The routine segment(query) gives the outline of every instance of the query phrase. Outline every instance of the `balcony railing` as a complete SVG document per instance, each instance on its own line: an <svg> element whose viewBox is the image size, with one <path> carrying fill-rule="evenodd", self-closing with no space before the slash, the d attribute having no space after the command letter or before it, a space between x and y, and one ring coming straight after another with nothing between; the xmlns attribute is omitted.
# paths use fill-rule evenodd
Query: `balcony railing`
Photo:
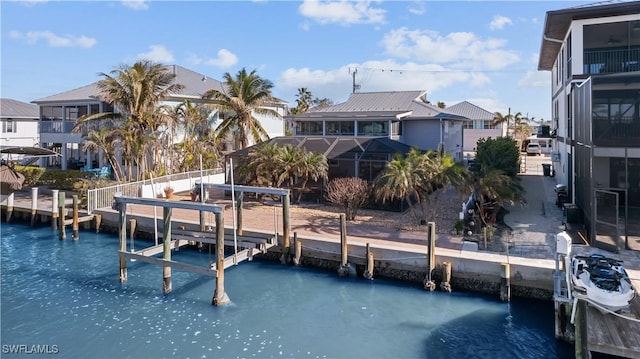
<svg viewBox="0 0 640 359"><path fill-rule="evenodd" d="M624 48L626 49L606 50L584 50L584 61L583 70L584 74L592 74L615 73L638 71L640 71L640 48Z"/></svg>
<svg viewBox="0 0 640 359"><path fill-rule="evenodd" d="M57 120L51 121L40 121L40 133L70 133L76 123L71 121Z"/></svg>
<svg viewBox="0 0 640 359"><path fill-rule="evenodd" d="M593 143L598 146L623 147L640 147L640 119L631 117L624 117L613 120L608 118L593 116Z"/></svg>

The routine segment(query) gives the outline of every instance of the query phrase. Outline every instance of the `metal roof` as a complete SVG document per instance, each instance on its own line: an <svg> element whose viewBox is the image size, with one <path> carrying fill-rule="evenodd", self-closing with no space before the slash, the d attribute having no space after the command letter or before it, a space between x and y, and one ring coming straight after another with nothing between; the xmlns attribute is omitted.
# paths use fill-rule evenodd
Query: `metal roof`
<svg viewBox="0 0 640 359"><path fill-rule="evenodd" d="M185 87L182 91L174 96L176 98L196 98L200 99L205 92L209 90L214 89L222 91L223 87L222 83L212 78L177 65L170 65L166 68L176 75L175 83L183 84ZM95 83L40 99L32 101L32 103L41 104L55 102L64 102L84 100L91 101L99 101L98 96L100 92L96 81Z"/></svg>
<svg viewBox="0 0 640 359"><path fill-rule="evenodd" d="M0 98L0 117L4 118L25 119L32 119L36 120L39 119L39 110L38 106L32 104L19 101L11 99Z"/></svg>
<svg viewBox="0 0 640 359"><path fill-rule="evenodd" d="M474 120L493 120L495 114L482 108L467 101L464 101L459 103L452 106L445 108L450 113L458 115Z"/></svg>
<svg viewBox="0 0 640 359"><path fill-rule="evenodd" d="M547 11L545 19L545 23L538 66L538 70L551 70L555 62L564 40L573 21L580 20L625 15L640 14L640 1L631 1L608 4L596 3L592 5L581 6L551 11Z"/></svg>
<svg viewBox="0 0 640 359"><path fill-rule="evenodd" d="M350 95L346 102L335 105L312 110L303 114L288 117L294 120L312 120L326 118L336 119L342 117L350 119L356 119L360 117L364 119L385 118L393 118L406 120L429 119L438 119L442 118L456 120L468 120L460 115L450 113L448 110L439 108L426 102L426 92L421 90L413 91L399 91L354 93Z"/></svg>

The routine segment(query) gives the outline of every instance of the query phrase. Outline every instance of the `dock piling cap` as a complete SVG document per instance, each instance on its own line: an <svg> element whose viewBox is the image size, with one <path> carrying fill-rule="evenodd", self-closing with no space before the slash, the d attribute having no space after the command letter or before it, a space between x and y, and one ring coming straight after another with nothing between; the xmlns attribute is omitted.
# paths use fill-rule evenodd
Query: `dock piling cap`
<svg viewBox="0 0 640 359"><path fill-rule="evenodd" d="M564 231L561 232L556 235L556 253L559 254L569 255L571 252L572 240L570 236Z"/></svg>

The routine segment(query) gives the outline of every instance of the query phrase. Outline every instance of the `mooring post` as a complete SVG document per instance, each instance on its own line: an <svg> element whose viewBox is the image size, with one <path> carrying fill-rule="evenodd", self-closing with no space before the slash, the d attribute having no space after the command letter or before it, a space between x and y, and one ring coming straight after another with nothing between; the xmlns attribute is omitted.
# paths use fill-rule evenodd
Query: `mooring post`
<svg viewBox="0 0 640 359"><path fill-rule="evenodd" d="M574 320L575 332L575 358L590 358L591 356L590 352L588 348L588 338L586 322L586 305L585 301L581 300L577 300L577 302L574 302L576 312Z"/></svg>
<svg viewBox="0 0 640 359"><path fill-rule="evenodd" d="M428 222L427 227L427 232L428 250L427 261L428 269L427 274L423 282L424 288L434 292L436 284L432 277L435 266L435 252L436 230L436 226L435 222Z"/></svg>
<svg viewBox="0 0 640 359"><path fill-rule="evenodd" d="M127 282L127 261L124 252L126 252L126 203L121 203L118 205L119 215L119 249L121 253L119 253L119 278L120 282Z"/></svg>
<svg viewBox="0 0 640 359"><path fill-rule="evenodd" d="M346 214L341 212L340 217L340 228L341 250L341 263L337 273L341 276L345 276L349 274L348 257L347 231L346 226Z"/></svg>
<svg viewBox="0 0 640 359"><path fill-rule="evenodd" d="M6 221L8 224L11 220L12 215L14 206L14 194L13 192L9 194L7 198L7 206L6 211L7 209L6 217Z"/></svg>
<svg viewBox="0 0 640 359"><path fill-rule="evenodd" d="M135 249L134 242L135 231L136 233L137 220L135 219L130 219L129 222L129 227L130 233L129 231L129 236L131 240L130 250L132 253Z"/></svg>
<svg viewBox="0 0 640 359"><path fill-rule="evenodd" d="M295 255L293 261L294 265L300 265L301 263L301 252L302 246L301 239L297 237L297 232L294 232L293 234L295 250Z"/></svg>
<svg viewBox="0 0 640 359"><path fill-rule="evenodd" d="M443 281L441 284L441 288L442 290L447 292L451 292L452 290L450 282L451 278L451 273L452 269L451 267L451 263L447 261L443 262Z"/></svg>
<svg viewBox="0 0 640 359"><path fill-rule="evenodd" d="M510 263L501 263L501 272L500 276L501 280L500 293L500 299L503 301L510 301Z"/></svg>
<svg viewBox="0 0 640 359"><path fill-rule="evenodd" d="M38 187L33 187L31 190L31 227L35 226L37 213L38 205L37 207L38 201Z"/></svg>
<svg viewBox="0 0 640 359"><path fill-rule="evenodd" d="M163 207L163 260L167 261L171 261L171 219L172 207ZM167 293L171 292L172 288L171 277L171 266L163 266L163 293Z"/></svg>
<svg viewBox="0 0 640 359"><path fill-rule="evenodd" d="M95 227L96 233L98 233L101 225L102 219L102 218L101 214L95 214L94 218L95 220Z"/></svg>
<svg viewBox="0 0 640 359"><path fill-rule="evenodd" d="M290 253L291 248L290 241L290 220L289 216L290 212L290 194L288 193L281 197L283 212L283 237L282 241L283 251L282 255L280 256L280 260L282 264L286 264L290 262L291 258ZM274 213L275 215L275 208Z"/></svg>
<svg viewBox="0 0 640 359"><path fill-rule="evenodd" d="M59 215L58 208L58 196L59 190L55 189L53 190L52 191L52 209L51 226L52 230L57 230L58 226L58 219Z"/></svg>
<svg viewBox="0 0 640 359"><path fill-rule="evenodd" d="M78 198L77 194L72 196L73 201L72 234L72 239L74 240L78 240L79 238L79 213Z"/></svg>
<svg viewBox="0 0 640 359"><path fill-rule="evenodd" d="M61 191L59 191L58 196L59 216L59 239L62 240L66 239L65 218L66 217L65 208L66 197L65 192Z"/></svg>
<svg viewBox="0 0 640 359"><path fill-rule="evenodd" d="M236 234L240 237L243 233L242 224L242 218L243 196L243 192L240 192L235 195L236 201L236 226L237 226L236 230Z"/></svg>
<svg viewBox="0 0 640 359"><path fill-rule="evenodd" d="M218 306L228 304L230 300L224 289L224 217L222 212L215 213L216 229L216 280L216 286L212 300L212 305Z"/></svg>
<svg viewBox="0 0 640 359"><path fill-rule="evenodd" d="M201 210L199 212L199 217L200 231L203 232L206 230L205 212Z"/></svg>
<svg viewBox="0 0 640 359"><path fill-rule="evenodd" d="M370 248L370 243L366 243L366 252L367 264L366 269L363 275L365 279L373 280L374 266L374 256Z"/></svg>

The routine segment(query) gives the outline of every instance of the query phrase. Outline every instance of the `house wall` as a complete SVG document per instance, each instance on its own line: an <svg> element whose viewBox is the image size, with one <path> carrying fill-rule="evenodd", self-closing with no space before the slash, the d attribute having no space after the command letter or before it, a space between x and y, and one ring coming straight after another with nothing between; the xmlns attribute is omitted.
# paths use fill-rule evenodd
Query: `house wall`
<svg viewBox="0 0 640 359"><path fill-rule="evenodd" d="M39 136L38 123L37 119L20 119L12 118L13 124L13 132L7 132L7 119L3 117L0 121L0 129L1 133L0 140L0 146L10 146L31 147L39 145Z"/></svg>
<svg viewBox="0 0 640 359"><path fill-rule="evenodd" d="M435 150L440 142L440 123L432 120L427 121L413 120L403 121L403 134L400 141L410 146L415 146L422 150L430 149Z"/></svg>

